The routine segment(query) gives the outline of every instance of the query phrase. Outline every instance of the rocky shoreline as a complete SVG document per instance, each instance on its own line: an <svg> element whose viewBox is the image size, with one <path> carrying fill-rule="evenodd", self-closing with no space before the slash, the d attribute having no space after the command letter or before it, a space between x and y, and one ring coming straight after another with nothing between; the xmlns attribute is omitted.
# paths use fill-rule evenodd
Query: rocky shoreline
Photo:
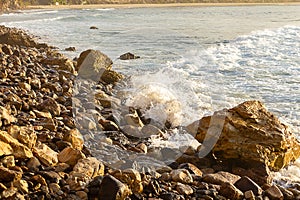
<svg viewBox="0 0 300 200"><path fill-rule="evenodd" d="M167 123L161 128L149 123L149 119L145 119L141 110L132 107L126 114L125 124L121 127L114 118L111 105L119 101L113 94L115 85L125 77L111 69L112 61L99 51L87 50L75 61L70 60L49 45L37 43L34 37L18 29L0 26L0 176L0 199L153 199L173 200L178 199L275 199L300 199L300 186L296 183L285 188L273 182L270 170L279 170L298 158L300 154L300 144L287 126L283 124L258 101L247 101L233 108L217 112L213 116L205 117L184 128L190 132L200 142L204 144L212 128L220 128L218 141L209 154L202 159L198 155L202 148L188 148L170 165L159 168L155 171L142 172L132 168L112 168L96 156L92 146L87 144L96 144L100 139L103 144L144 155L152 151L148 143L147 137L141 137L132 133L155 135L162 137L172 127ZM87 87L96 89L94 100L86 99ZM105 137L97 138L92 134L93 130L105 133ZM218 123L218 119L223 119L221 129ZM89 118L87 113L94 114Z"/></svg>

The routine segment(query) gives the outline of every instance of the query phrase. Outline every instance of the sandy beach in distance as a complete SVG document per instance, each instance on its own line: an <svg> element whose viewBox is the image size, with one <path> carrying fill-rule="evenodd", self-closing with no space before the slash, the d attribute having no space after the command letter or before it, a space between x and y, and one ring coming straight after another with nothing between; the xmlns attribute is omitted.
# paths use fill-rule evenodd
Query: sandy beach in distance
<svg viewBox="0 0 300 200"><path fill-rule="evenodd" d="M153 8L158 7L194 7L219 6L263 6L274 5L278 6L283 5L300 5L300 2L283 2L281 3L181 3L161 4L96 4L76 5L43 5L29 6L25 8L30 9L91 9L112 8L138 8L149 7Z"/></svg>

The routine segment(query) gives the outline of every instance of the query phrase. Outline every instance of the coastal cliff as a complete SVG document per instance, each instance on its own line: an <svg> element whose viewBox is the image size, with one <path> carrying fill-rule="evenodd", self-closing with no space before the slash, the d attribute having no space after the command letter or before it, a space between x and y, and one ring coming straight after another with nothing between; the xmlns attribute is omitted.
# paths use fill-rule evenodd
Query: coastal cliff
<svg viewBox="0 0 300 200"><path fill-rule="evenodd" d="M62 5L73 5L96 4L161 4L184 3L286 3L299 2L299 0L232 0L177 0L2 0L0 6L0 13L7 12L11 12L18 9L22 9L28 7L26 6L39 5L53 5L57 4Z"/></svg>
<svg viewBox="0 0 300 200"><path fill-rule="evenodd" d="M20 7L20 5L18 0L2 0L0 6L0 13L3 12L7 12L21 8Z"/></svg>

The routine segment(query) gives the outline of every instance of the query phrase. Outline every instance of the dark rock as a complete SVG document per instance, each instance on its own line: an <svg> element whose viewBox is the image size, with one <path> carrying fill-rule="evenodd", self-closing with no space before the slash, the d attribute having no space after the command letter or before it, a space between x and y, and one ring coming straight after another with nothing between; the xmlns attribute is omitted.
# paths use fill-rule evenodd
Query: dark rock
<svg viewBox="0 0 300 200"><path fill-rule="evenodd" d="M13 53L11 49L8 45L3 45L2 48L2 52L8 55L12 55Z"/></svg>
<svg viewBox="0 0 300 200"><path fill-rule="evenodd" d="M229 199L236 199L236 200L244 198L243 197L243 192L238 189L231 183L223 183L221 186L219 193L223 196Z"/></svg>
<svg viewBox="0 0 300 200"><path fill-rule="evenodd" d="M74 47L68 47L64 49L67 51L76 51L76 48Z"/></svg>
<svg viewBox="0 0 300 200"><path fill-rule="evenodd" d="M117 200L126 199L131 193L127 185L124 184L117 179L110 175L105 175L100 185L100 188L98 196L99 199L112 200Z"/></svg>
<svg viewBox="0 0 300 200"><path fill-rule="evenodd" d="M241 177L235 184L234 184L237 188L243 192L249 191L250 190L256 195L261 195L263 191L259 185L258 185L252 180L248 177L246 176Z"/></svg>
<svg viewBox="0 0 300 200"><path fill-rule="evenodd" d="M90 29L95 29L93 30L99 29L95 26L91 26Z"/></svg>
<svg viewBox="0 0 300 200"><path fill-rule="evenodd" d="M294 194L292 192L285 188L281 186L278 186L278 187L283 194L284 195L284 199L287 200L291 200L295 199Z"/></svg>
<svg viewBox="0 0 300 200"><path fill-rule="evenodd" d="M141 57L139 56L137 56L129 52L128 52L124 54L123 54L118 58L122 60L126 60L137 59Z"/></svg>
<svg viewBox="0 0 300 200"><path fill-rule="evenodd" d="M283 200L284 198L284 196L280 189L275 185L273 185L265 191L266 195L271 199L269 200Z"/></svg>
<svg viewBox="0 0 300 200"><path fill-rule="evenodd" d="M14 181L19 180L21 179L22 175L21 173L17 171L11 170L2 166L0 166L0 180L2 183L5 182L10 182Z"/></svg>
<svg viewBox="0 0 300 200"><path fill-rule="evenodd" d="M166 200L181 200L182 198L182 196L171 192L166 192L168 193L162 193L160 196L161 199Z"/></svg>
<svg viewBox="0 0 300 200"><path fill-rule="evenodd" d="M246 167L246 170L245 168L237 167L233 167L232 169L232 173L233 173L240 176L247 176L250 178L259 185L261 186L265 184L269 184L272 183L272 177L270 173L269 167L266 164L257 162L254 162L250 163L243 163L243 167Z"/></svg>

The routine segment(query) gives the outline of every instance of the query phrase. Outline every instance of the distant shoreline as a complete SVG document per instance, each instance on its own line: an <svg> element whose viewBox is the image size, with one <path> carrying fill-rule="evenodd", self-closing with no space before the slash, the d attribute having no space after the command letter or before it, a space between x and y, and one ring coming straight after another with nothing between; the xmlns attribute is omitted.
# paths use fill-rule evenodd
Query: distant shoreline
<svg viewBox="0 0 300 200"><path fill-rule="evenodd" d="M269 6L296 5L300 5L300 2L282 2L280 3L177 3L155 4L97 4L75 5L39 5L27 6L26 9L52 9L56 10L63 9L91 9L112 8L149 8L170 7L213 7L234 6Z"/></svg>

